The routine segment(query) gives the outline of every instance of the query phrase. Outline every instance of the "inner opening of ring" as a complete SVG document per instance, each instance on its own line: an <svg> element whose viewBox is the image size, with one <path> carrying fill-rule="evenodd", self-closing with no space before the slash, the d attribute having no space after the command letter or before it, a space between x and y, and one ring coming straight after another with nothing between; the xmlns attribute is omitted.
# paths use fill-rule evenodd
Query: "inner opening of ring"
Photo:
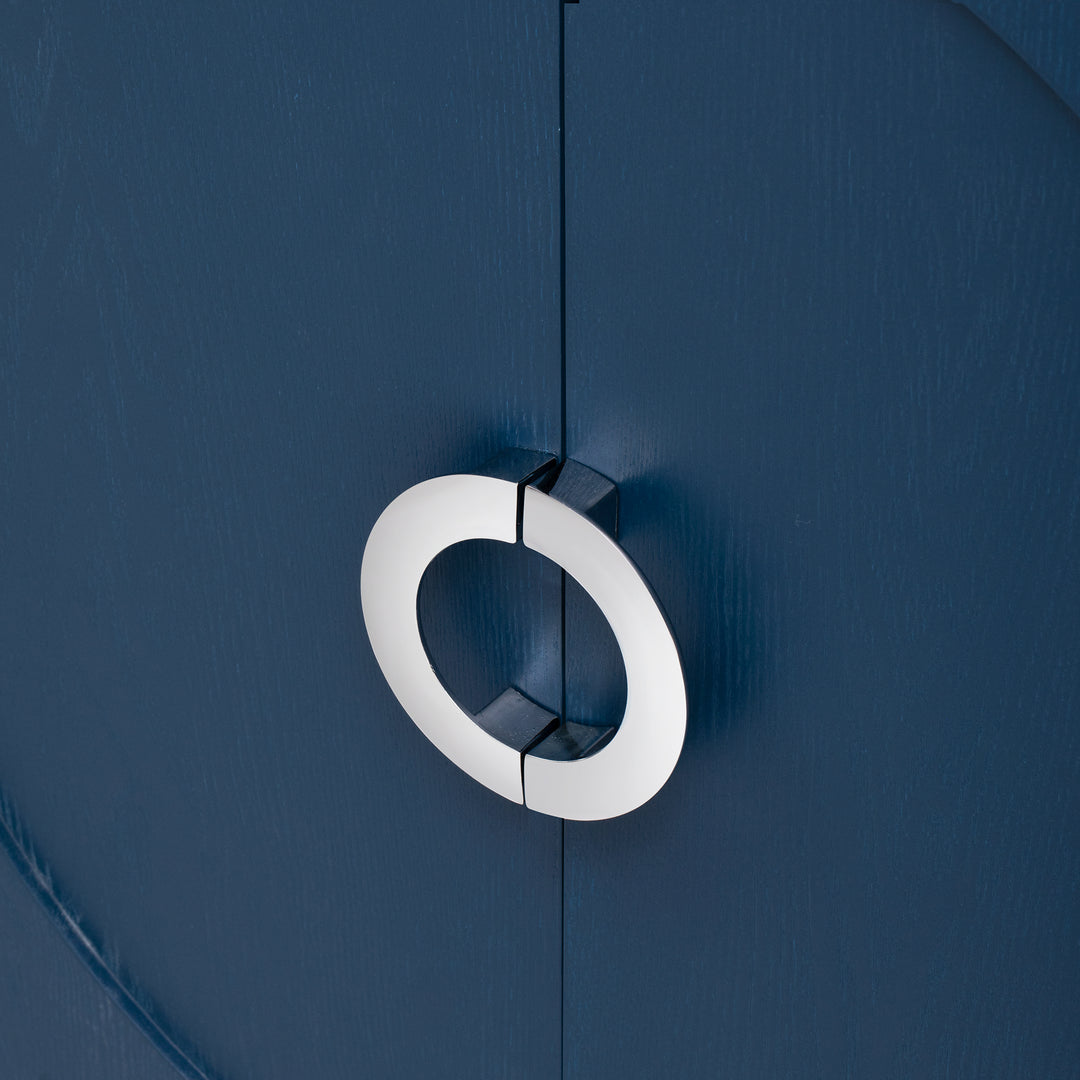
<svg viewBox="0 0 1080 1080"><path fill-rule="evenodd" d="M512 545L490 540L468 540L444 550L431 562L421 581L417 601L419 624L428 658L451 697L495 737L524 752L529 741L526 727L545 724L544 712L563 721L558 737L548 738L533 750L540 756L575 757L595 752L620 722L626 704L626 678L621 653L605 617L582 587L565 574L559 566L520 543ZM535 718L528 716L528 705L499 698L509 688L515 688L538 707ZM566 712L563 716L564 626Z"/></svg>

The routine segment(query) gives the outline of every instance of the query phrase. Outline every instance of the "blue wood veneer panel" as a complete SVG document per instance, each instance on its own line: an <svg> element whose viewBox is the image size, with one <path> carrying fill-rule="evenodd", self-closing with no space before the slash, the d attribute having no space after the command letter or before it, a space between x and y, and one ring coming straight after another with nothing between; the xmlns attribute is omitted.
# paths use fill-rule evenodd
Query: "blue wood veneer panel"
<svg viewBox="0 0 1080 1080"><path fill-rule="evenodd" d="M668 786L647 806L619 821L566 825L565 1070L566 1078L1075 1077L1080 1069L1080 904L1080 604L1080 126L1062 101L959 7L932 3L736 3L683 5L593 0L567 9L567 453L619 483L621 539L665 604L685 659L690 707L687 748ZM584 673L611 662L568 613L567 650Z"/></svg>
<svg viewBox="0 0 1080 1080"><path fill-rule="evenodd" d="M83 1080L175 1080L178 1074L108 996L99 983L79 961L19 877L15 865L6 858L0 861L0 1061L5 1076L18 1080L77 1077Z"/></svg>
<svg viewBox="0 0 1080 1080"><path fill-rule="evenodd" d="M559 446L558 8L550 3L404 4L57 4L8 7L0 28L0 786L103 944L224 1078L556 1076L559 1067L560 825L496 798L442 759L397 707L366 644L357 592L363 542L379 511L402 489L431 475L475 467L505 446ZM464 695L515 682L540 700L559 700L560 575L540 561L464 551L425 585L428 640Z"/></svg>
<svg viewBox="0 0 1080 1080"><path fill-rule="evenodd" d="M960 0L964 5L989 28L998 35L1080 116L1080 6L1071 0Z"/></svg>

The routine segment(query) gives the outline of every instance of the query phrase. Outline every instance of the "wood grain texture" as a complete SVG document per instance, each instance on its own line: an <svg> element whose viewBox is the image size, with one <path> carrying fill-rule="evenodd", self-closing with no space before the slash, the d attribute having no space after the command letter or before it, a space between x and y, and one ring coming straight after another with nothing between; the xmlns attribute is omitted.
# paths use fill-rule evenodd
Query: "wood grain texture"
<svg viewBox="0 0 1080 1080"><path fill-rule="evenodd" d="M147 1080L175 1080L177 1073L105 993L57 932L7 860L0 860L0 1017L0 1058L5 1076L18 1080L62 1080L69 1077L141 1077Z"/></svg>
<svg viewBox="0 0 1080 1080"><path fill-rule="evenodd" d="M993 32L997 34L1080 116L1080 6L1068 0L958 0Z"/></svg>
<svg viewBox="0 0 1080 1080"><path fill-rule="evenodd" d="M567 451L620 484L621 539L665 604L684 656L691 710L686 751L668 786L644 808L618 821L566 825L565 1077L1063 1077L1080 1075L1078 922L1080 733L1078 529L1080 425L1080 128L1074 115L1006 48L958 7L928 3L739 3L680 5L594 0L567 9ZM568 615L567 651L584 671L611 661Z"/></svg>
<svg viewBox="0 0 1080 1080"><path fill-rule="evenodd" d="M559 1068L560 825L498 799L444 761L397 708L365 642L357 590L363 542L378 513L400 490L431 475L474 467L507 445L559 446L558 12L554 4L469 2L462 4L233 4L206 9L154 3L7 7L2 28L0 263L0 780L51 866L123 965L223 1077L555 1076ZM460 556L484 592L436 572L425 587L433 651L465 688L514 681L540 700L558 699L559 573L509 555L494 568ZM146 1076L88 1048L81 1077ZM18 915L0 914L0 948L17 948ZM496 642L506 670L491 672L485 649ZM2 1013L0 1043L24 1020ZM459 631L481 624L479 642Z"/></svg>

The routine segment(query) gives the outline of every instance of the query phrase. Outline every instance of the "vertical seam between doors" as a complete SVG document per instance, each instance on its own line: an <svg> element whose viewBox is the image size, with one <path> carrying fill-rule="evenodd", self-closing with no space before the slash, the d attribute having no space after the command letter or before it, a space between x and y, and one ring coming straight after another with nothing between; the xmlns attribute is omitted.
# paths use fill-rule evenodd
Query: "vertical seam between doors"
<svg viewBox="0 0 1080 1080"><path fill-rule="evenodd" d="M566 179L565 154L565 0L559 0L558 86L559 96L559 176L560 290L560 460L565 460L567 453L567 378L566 317Z"/></svg>
<svg viewBox="0 0 1080 1080"><path fill-rule="evenodd" d="M560 461L565 461L567 453L567 383L566 314L566 202L565 129L565 0L556 0L559 6L558 63L559 191L559 236L560 256L559 277L560 297L559 306L560 328ZM566 904L565 845L565 819L560 819L559 868L560 913L559 936L559 1078L563 1080L565 1073L565 1000ZM560 651L561 690L560 715L564 723L566 719L566 573L563 569L560 573L560 606L561 610Z"/></svg>

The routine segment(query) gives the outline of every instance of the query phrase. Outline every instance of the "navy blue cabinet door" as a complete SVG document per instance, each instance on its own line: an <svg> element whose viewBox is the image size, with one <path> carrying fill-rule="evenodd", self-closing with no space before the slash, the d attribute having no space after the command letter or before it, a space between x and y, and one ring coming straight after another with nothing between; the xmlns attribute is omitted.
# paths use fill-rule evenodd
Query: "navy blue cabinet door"
<svg viewBox="0 0 1080 1080"><path fill-rule="evenodd" d="M1078 914L1078 548L1080 378L1080 122L1023 61L965 10L945 3L737 3L682 5L592 0L567 9L567 451L620 483L623 541L663 597L685 657L690 707L687 747L671 782L649 806L618 822L566 825L565 1077L1063 1077L1080 1075ZM569 608L566 648L583 670L567 687L571 708L592 671L611 667Z"/></svg>
<svg viewBox="0 0 1080 1080"><path fill-rule="evenodd" d="M153 1016L213 1075L230 1077L555 1076L560 1068L560 823L504 802L447 764L396 707L365 641L357 593L362 545L379 512L399 491L431 475L474 467L509 444L558 448L560 419L558 6L481 2L460 4L58 4L11 7L0 18L2 188L0 262L0 778L7 824L24 829L57 894L134 996L127 1009ZM557 702L560 633L559 572L500 552L464 551L425 583L426 635L457 690L475 704L511 680ZM54 928L5 878L0 921L0 1074L146 1078L150 1067L105 1018L95 1046L78 1014L93 997L89 971L47 995Z"/></svg>
<svg viewBox="0 0 1080 1080"><path fill-rule="evenodd" d="M971 0L982 20L948 2L649 4L634 0L296 5L56 4L0 14L0 315L0 836L14 860L0 864L0 1073L23 1077L336 1077L1063 1077L1080 1075L1077 800L1080 764L1077 578L1080 152L1074 19L1051 5ZM381 509L404 487L516 445L555 449L618 481L622 541L656 588L682 648L691 708L686 751L666 789L625 819L564 825L503 802L442 760L400 712L367 649L356 592L363 541ZM540 559L476 544L438 560L419 602L433 656L457 694L476 708L510 681L583 720L605 720L624 693L614 645L579 591ZM560 67L565 67L565 222L560 221ZM560 349L560 227L566 230L566 357Z"/></svg>

